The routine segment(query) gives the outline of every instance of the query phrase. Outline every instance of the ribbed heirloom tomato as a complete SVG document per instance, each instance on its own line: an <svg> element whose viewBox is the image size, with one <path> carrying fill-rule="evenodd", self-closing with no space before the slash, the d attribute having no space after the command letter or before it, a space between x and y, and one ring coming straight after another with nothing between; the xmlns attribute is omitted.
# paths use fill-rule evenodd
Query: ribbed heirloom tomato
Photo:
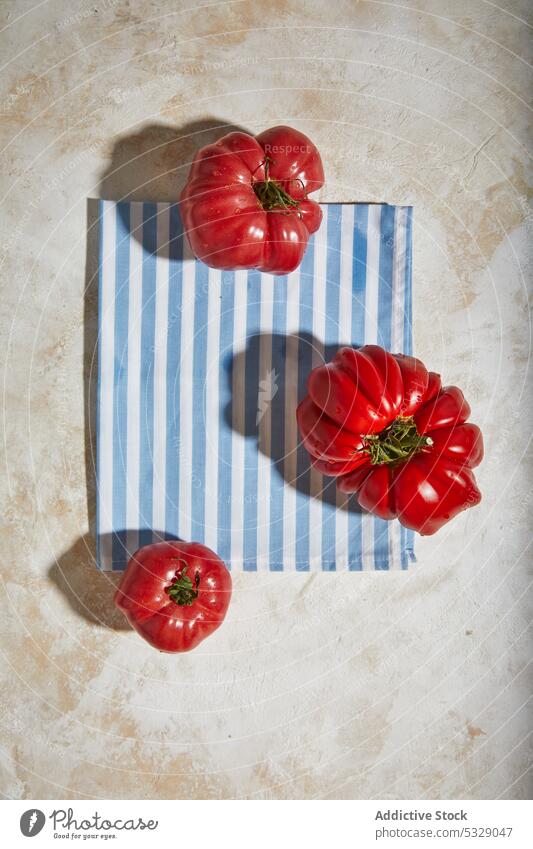
<svg viewBox="0 0 533 849"><path fill-rule="evenodd" d="M402 524L424 535L431 535L461 511L479 503L481 498L472 469L483 459L483 441L479 427L467 422L471 410L460 389L454 386L442 387L440 375L428 371L420 359L400 354L392 355L379 346L367 345L358 349L346 347L340 349L331 362L313 370L308 377L308 394L298 406L297 418L304 445L311 455L313 464L321 473L336 477L338 489L346 493L356 493L360 506L384 519L398 518Z"/></svg>
<svg viewBox="0 0 533 849"><path fill-rule="evenodd" d="M278 275L290 273L300 264L310 235L318 229L322 216L319 204L308 198L308 194L320 188L324 182L322 162L317 147L302 133L287 126L277 126L255 136L240 132L233 132L198 151L192 164L187 183L180 197L180 209L185 229L194 255L210 266L219 269L256 269Z"/></svg>
<svg viewBox="0 0 533 849"><path fill-rule="evenodd" d="M232 584L230 574L222 560L208 548L198 543L185 543L177 541L164 541L140 548L131 558L115 596L115 604L124 614L134 629L155 648L165 652L181 652L191 650L218 628L224 619L230 601Z"/></svg>

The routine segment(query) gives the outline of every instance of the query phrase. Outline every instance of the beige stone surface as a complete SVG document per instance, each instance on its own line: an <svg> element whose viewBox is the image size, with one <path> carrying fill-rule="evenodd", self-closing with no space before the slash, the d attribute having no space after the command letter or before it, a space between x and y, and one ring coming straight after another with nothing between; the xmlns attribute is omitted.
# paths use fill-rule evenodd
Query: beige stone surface
<svg viewBox="0 0 533 849"><path fill-rule="evenodd" d="M0 5L2 156L1 186L2 488L0 509L2 565L1 793L14 798L244 798L520 798L530 795L530 586L531 485L530 266L533 219L528 193L532 10L527 0L412 0L408 2L299 0L212 2L129 0L16 0ZM328 176L322 200L386 201L414 205L415 344L418 355L448 380L463 386L486 437L487 457L478 474L484 502L418 545L418 563L406 574L236 575L233 603L224 627L190 656L160 656L128 630L112 606L113 579L94 570L93 412L95 323L94 232L87 233L87 198L175 199L195 149L234 124L255 132L282 121L307 132L322 150Z"/></svg>

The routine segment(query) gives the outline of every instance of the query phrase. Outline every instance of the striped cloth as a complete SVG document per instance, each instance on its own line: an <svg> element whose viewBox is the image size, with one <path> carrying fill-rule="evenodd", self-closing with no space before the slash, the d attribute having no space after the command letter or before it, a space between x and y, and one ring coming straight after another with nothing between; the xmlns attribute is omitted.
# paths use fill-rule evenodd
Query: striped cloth
<svg viewBox="0 0 533 849"><path fill-rule="evenodd" d="M310 467L308 455L299 443L295 414L310 369L331 357L341 344L378 343L391 350L411 353L411 208L385 205L325 204L322 227L310 241L299 270L278 279L255 271L220 272L194 260L184 239L177 204L100 202L98 453L97 457L97 544L99 568L121 570L135 549L163 537L204 542L234 570L380 570L406 568L413 556L413 534L394 522L387 522L362 513L353 499L336 492L334 482Z"/></svg>

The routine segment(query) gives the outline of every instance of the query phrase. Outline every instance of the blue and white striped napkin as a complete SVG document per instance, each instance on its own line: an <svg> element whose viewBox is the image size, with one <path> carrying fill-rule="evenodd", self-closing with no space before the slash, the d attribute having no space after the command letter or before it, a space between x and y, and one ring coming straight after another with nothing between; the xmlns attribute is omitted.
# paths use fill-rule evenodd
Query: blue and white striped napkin
<svg viewBox="0 0 533 849"><path fill-rule="evenodd" d="M341 344L378 343L393 351L411 352L411 208L385 205L325 204L322 227L311 239L300 268L285 278L245 271L219 272L192 258L176 204L100 202L100 265L97 505L98 567L120 571L136 548L162 538L178 538L207 544L234 570L346 570L406 568L413 556L413 534L394 522L387 522L361 513L354 500L336 492L334 482L310 467L308 455L299 442L295 414L310 369L331 356Z"/></svg>

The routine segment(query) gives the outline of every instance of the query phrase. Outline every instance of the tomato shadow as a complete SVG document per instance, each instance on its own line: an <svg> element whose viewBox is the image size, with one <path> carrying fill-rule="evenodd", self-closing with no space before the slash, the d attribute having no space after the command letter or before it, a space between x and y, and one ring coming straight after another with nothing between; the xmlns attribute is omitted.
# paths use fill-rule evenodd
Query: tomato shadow
<svg viewBox="0 0 533 849"><path fill-rule="evenodd" d="M307 497L317 498L334 507L358 513L364 512L353 496L338 505L335 479L320 475L312 475L309 455L301 442L296 424L296 405L305 397L307 376L314 366L332 359L338 349L338 345L324 345L308 332L295 335L260 333L250 336L245 349L231 357L224 364L229 385L230 400L225 409L224 414L227 425L243 436L256 441L258 450L270 459L276 474Z"/></svg>
<svg viewBox="0 0 533 849"><path fill-rule="evenodd" d="M118 572L103 572L98 569L96 563L96 540L93 532L89 532L80 538L50 566L48 574L49 579L63 595L74 612L90 623L109 629L123 631L131 630L124 616L114 605L113 598L122 573Z"/></svg>

